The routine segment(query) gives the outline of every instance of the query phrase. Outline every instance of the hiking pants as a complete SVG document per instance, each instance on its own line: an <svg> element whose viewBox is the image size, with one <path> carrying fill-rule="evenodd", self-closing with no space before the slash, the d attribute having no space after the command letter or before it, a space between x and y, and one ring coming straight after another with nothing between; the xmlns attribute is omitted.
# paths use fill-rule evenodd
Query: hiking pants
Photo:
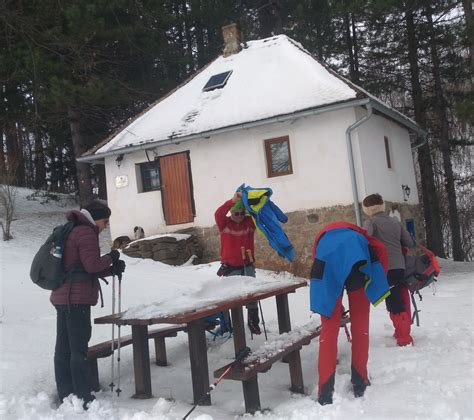
<svg viewBox="0 0 474 420"><path fill-rule="evenodd" d="M247 265L243 267L237 267L234 269L229 271L224 274L225 277L236 276L243 276L256 277L256 270L254 265ZM248 312L248 323L255 324L253 325L258 325L260 321L258 311L258 301L252 301L246 305ZM229 316L227 311L226 316Z"/></svg>
<svg viewBox="0 0 474 420"><path fill-rule="evenodd" d="M369 339L369 324L370 304L365 294L364 287L353 291L348 291L350 322L352 341L351 382L355 385L369 385L367 366L368 361ZM342 315L342 294L338 299L330 318L321 315L321 320L322 326L320 338L318 366L318 395L324 394L332 397L334 389L337 354L337 343Z"/></svg>
<svg viewBox="0 0 474 420"><path fill-rule="evenodd" d="M390 294L385 300L387 311L393 314L397 314L401 313L405 311L405 304L402 291L404 287L402 284L404 277L405 269L393 269L388 271L387 276L390 287Z"/></svg>
<svg viewBox="0 0 474 420"><path fill-rule="evenodd" d="M92 400L90 381L89 368L87 357L88 345L91 335L91 322L90 315L92 306L83 304L81 305L61 305L55 305L57 313L57 332L54 359L55 376L58 394L60 402L71 393L82 399L86 403Z"/></svg>

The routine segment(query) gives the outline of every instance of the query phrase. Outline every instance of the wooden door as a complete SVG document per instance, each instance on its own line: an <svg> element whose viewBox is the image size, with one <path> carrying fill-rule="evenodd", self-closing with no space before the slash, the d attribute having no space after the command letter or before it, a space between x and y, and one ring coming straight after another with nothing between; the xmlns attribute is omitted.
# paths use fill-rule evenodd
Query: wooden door
<svg viewBox="0 0 474 420"><path fill-rule="evenodd" d="M194 202L192 194L192 184L189 151L180 153L163 156L159 158L163 206L165 221L167 225L171 225L192 222L194 218Z"/></svg>

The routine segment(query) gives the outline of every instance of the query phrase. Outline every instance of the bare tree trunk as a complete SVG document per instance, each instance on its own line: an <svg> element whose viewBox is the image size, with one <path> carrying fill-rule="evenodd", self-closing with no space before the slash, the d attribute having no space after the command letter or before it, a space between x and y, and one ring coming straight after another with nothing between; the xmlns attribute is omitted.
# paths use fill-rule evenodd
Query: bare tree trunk
<svg viewBox="0 0 474 420"><path fill-rule="evenodd" d="M464 261L464 253L462 248L460 224L459 219L456 194L454 182L454 175L452 165L449 134L449 125L447 111L447 102L443 90L440 71L440 65L433 25L432 14L431 7L427 3L425 6L425 13L428 23L430 50L433 67L433 75L435 84L436 100L436 111L441 125L440 136L440 145L443 161L443 167L445 179L445 184L448 200L448 206L449 222L451 230L453 257L455 261Z"/></svg>
<svg viewBox="0 0 474 420"><path fill-rule="evenodd" d="M445 257L438 195L435 184L434 177L433 166L429 144L427 143L418 149L418 161L420 169L423 208L425 223L427 246L440 257ZM423 128L426 124L425 110L419 74L418 57L418 44L416 39L413 15L410 5L408 3L405 19L407 29L408 49L408 56L410 67L410 72L415 119Z"/></svg>
<svg viewBox="0 0 474 420"><path fill-rule="evenodd" d="M348 54L349 64L349 69L350 79L355 82L355 76L356 78L355 72L354 59L353 52L351 34L350 29L350 22L349 15L350 14L346 13L343 18L346 47L346 49Z"/></svg>
<svg viewBox="0 0 474 420"><path fill-rule="evenodd" d="M76 161L75 160L76 176L78 184L79 201L81 205L86 205L93 200L91 177L89 164ZM86 151L85 142L81 129L80 117L78 111L69 106L68 111L68 115L72 139L73 149L75 158L79 157Z"/></svg>
<svg viewBox="0 0 474 420"><path fill-rule="evenodd" d="M357 33L354 14L352 12L351 17L352 39L354 63L354 77L355 77L354 81L355 83L359 83L360 79L359 66L359 50Z"/></svg>
<svg viewBox="0 0 474 420"><path fill-rule="evenodd" d="M470 58L471 70L474 75L474 31L473 8L473 4L472 0L462 0L466 23L467 38L470 54Z"/></svg>
<svg viewBox="0 0 474 420"><path fill-rule="evenodd" d="M98 196L100 199L107 200L107 196L106 179L105 165L99 164L98 164L94 166L94 168L95 172L98 179Z"/></svg>

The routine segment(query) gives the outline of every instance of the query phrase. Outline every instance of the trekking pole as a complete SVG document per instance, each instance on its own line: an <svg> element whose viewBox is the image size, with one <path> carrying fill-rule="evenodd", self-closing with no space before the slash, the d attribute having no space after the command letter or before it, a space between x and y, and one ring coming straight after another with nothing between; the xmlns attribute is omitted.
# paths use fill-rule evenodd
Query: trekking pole
<svg viewBox="0 0 474 420"><path fill-rule="evenodd" d="M260 300L258 300L258 305L259 307L262 320L262 324L264 331L265 336L265 340L268 341L268 339L265 322L263 313L262 306ZM250 263L254 263L254 259L252 255L252 253L250 249L247 249L247 253Z"/></svg>
<svg viewBox="0 0 474 420"><path fill-rule="evenodd" d="M352 339L348 328L346 322L344 325L344 329L346 336L347 339L349 343L352 343ZM345 311L343 306L342 313L342 319L350 317L349 316L349 310Z"/></svg>
<svg viewBox="0 0 474 420"><path fill-rule="evenodd" d="M241 252L243 263L243 275L246 276L246 261L245 248L243 245L241 248ZM253 333L251 328L250 327L251 338L253 341Z"/></svg>
<svg viewBox="0 0 474 420"><path fill-rule="evenodd" d="M112 393L115 386L114 381L114 374L115 376L114 367L114 362L115 340L115 325L116 324L112 323L112 330L111 351L112 355L111 362L111 382L109 385ZM112 288L112 315L115 315L115 275L113 275Z"/></svg>
<svg viewBox="0 0 474 420"><path fill-rule="evenodd" d="M264 331L265 336L265 340L268 341L268 338L266 328L265 322L264 318L263 313L261 302L262 301L258 300L258 303L262 320L262 324Z"/></svg>
<svg viewBox="0 0 474 420"><path fill-rule="evenodd" d="M249 347L246 347L237 354L235 359L216 380L212 385L210 385L206 393L201 396L198 401L186 414L181 420L186 420L188 417L205 398L209 396L211 391L216 388L216 387L223 379L232 368L233 368L246 357L250 354L251 351Z"/></svg>
<svg viewBox="0 0 474 420"><path fill-rule="evenodd" d="M119 323L118 328L118 335L117 356L117 376L118 374L117 387L116 391L118 398L119 396L122 391L120 387L120 375L121 377L120 371L121 357L120 359L121 343L121 326ZM121 313L121 288L122 274L118 274L118 312Z"/></svg>

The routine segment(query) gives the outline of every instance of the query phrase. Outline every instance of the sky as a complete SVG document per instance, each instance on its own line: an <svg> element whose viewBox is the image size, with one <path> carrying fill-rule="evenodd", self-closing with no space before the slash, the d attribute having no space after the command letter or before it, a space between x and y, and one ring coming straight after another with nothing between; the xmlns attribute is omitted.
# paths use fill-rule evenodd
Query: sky
<svg viewBox="0 0 474 420"><path fill-rule="evenodd" d="M463 263L440 259L441 273L435 287L422 290L423 300L417 302L420 312L420 327L413 326L412 333L416 345L402 348L396 346L390 320L383 304L371 309L369 373L371 383L362 399L354 399L350 384L350 344L342 330L339 336L334 405L320 406L317 402L317 371L318 339L301 350L306 395L290 394L288 366L277 362L268 372L259 375L260 400L265 411L243 417L272 420L349 419L473 419L474 381L473 337L474 263ZM49 300L49 293L33 284L28 275L33 256L54 226L64 222L64 211L78 207L74 202L63 198L57 202L26 199L32 192L19 188L12 228L13 240L0 243L0 369L0 419L119 419L136 420L155 419L164 420L181 419L192 406L192 391L187 336L184 332L166 340L169 366L161 367L151 364L153 398L145 400L131 399L134 389L131 345L122 349L120 385L123 391L120 397L106 389L95 394L97 398L88 411L84 411L79 400L72 395L58 407L53 370L53 357L55 338L55 311ZM156 310L181 304L180 298L194 296L209 297L218 286L225 292L233 279L219 279L216 275L218 263L173 267L157 262L122 256L127 265L122 284L122 309L133 311ZM238 418L244 414L242 387L239 382L223 380L212 393L212 406L198 407L189 418L203 420L225 420ZM319 315L311 315L309 308L309 288L301 288L289 296L290 314L293 327L319 322ZM247 343L256 353L277 339L278 331L275 300L271 298L262 301L269 341L265 343L264 335L247 338ZM208 356L211 381L213 371L231 361L234 353L232 340L215 340L208 336ZM295 279L292 274L258 270L256 279L245 278L232 284L232 290L244 290L254 282L257 288L268 282ZM92 309L92 318L111 314L111 286L103 286L105 307L98 305ZM111 325L94 325L90 346L111 338ZM107 385L111 379L111 358L99 359L99 373L102 385ZM110 252L111 240L107 229L101 236L102 253ZM122 336L130 333L129 327L122 327Z"/></svg>

